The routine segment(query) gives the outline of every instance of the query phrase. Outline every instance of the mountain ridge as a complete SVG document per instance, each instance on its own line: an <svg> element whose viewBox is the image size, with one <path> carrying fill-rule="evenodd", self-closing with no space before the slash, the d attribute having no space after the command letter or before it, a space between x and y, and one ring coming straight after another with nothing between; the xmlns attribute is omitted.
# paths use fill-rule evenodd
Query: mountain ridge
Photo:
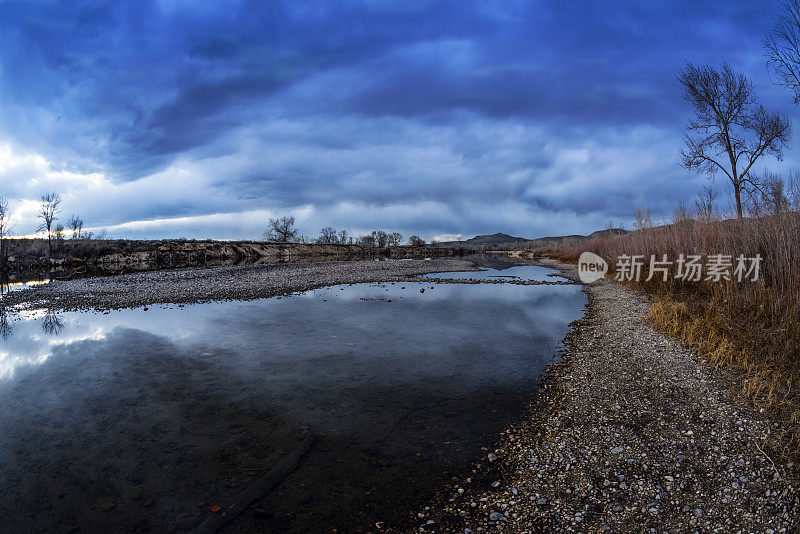
<svg viewBox="0 0 800 534"><path fill-rule="evenodd" d="M545 248L561 246L569 242L580 241L608 235L618 235L627 233L629 231L619 228L610 228L612 229L599 230L586 235L575 234L560 236L549 236L530 239L522 237L513 236L502 232L492 234L478 235L463 241L454 241L440 242L438 246L453 247L487 247L500 249L508 247L513 248Z"/></svg>

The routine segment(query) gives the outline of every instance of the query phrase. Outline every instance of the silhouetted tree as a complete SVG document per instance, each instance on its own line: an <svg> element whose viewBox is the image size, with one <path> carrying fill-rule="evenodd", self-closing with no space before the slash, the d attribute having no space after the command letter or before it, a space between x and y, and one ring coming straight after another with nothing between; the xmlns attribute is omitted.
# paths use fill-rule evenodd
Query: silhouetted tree
<svg viewBox="0 0 800 534"><path fill-rule="evenodd" d="M75 240L83 238L82 230L83 226L83 221L80 217L76 215L72 215L68 222L68 227L72 234L72 239Z"/></svg>
<svg viewBox="0 0 800 534"><path fill-rule="evenodd" d="M295 220L294 216L284 217L274 219L270 218L267 230L264 235L268 241L273 241L287 243L296 239L298 232L294 227Z"/></svg>
<svg viewBox="0 0 800 534"><path fill-rule="evenodd" d="M38 228L38 231L46 231L48 238L48 249L50 254L52 254L52 233L53 223L57 218L58 209L61 202L61 198L59 194L55 193L51 193L41 196L41 204L40 211L36 216L42 220L42 222Z"/></svg>
<svg viewBox="0 0 800 534"><path fill-rule="evenodd" d="M388 235L388 246L399 246L401 243L403 238L402 234L397 232L394 232Z"/></svg>
<svg viewBox="0 0 800 534"><path fill-rule="evenodd" d="M793 209L800 212L800 171L796 171L791 173L788 184L788 194L792 204Z"/></svg>
<svg viewBox="0 0 800 534"><path fill-rule="evenodd" d="M6 310L4 306L0 305L0 337L4 340L8 340L12 336L13 330L7 314Z"/></svg>
<svg viewBox="0 0 800 534"><path fill-rule="evenodd" d="M387 246L388 240L388 235L385 231L379 230L371 232L371 236L373 240L374 244L373 246L377 248L383 248Z"/></svg>
<svg viewBox="0 0 800 534"><path fill-rule="evenodd" d="M791 135L790 121L778 111L768 111L758 102L753 84L742 74L734 72L730 65L725 61L720 72L709 66L696 67L689 62L677 77L683 88L683 97L694 107L695 117L686 125L685 146L680 152L682 165L688 170L697 170L713 176L718 170L722 170L733 186L738 219L742 217L742 193L758 188L757 179L750 174L753 164L766 153L782 160L783 150Z"/></svg>
<svg viewBox="0 0 800 534"><path fill-rule="evenodd" d="M409 243L411 246L415 246L420 247L425 246L426 242L418 236L414 235L412 235L409 239Z"/></svg>
<svg viewBox="0 0 800 534"><path fill-rule="evenodd" d="M357 244L363 248L368 249L375 248L375 243L373 237L370 235L366 235L364 236L360 236L357 240Z"/></svg>
<svg viewBox="0 0 800 534"><path fill-rule="evenodd" d="M7 254L6 249L6 242L5 238L10 235L11 229L10 222L9 222L11 214L9 207L8 202L4 197L0 197L0 261L5 260Z"/></svg>
<svg viewBox="0 0 800 534"><path fill-rule="evenodd" d="M49 335L53 335L57 336L60 335L63 329L63 323L57 314L52 310L47 310L45 316L42 321L42 328L45 333Z"/></svg>
<svg viewBox="0 0 800 534"><path fill-rule="evenodd" d="M338 234L339 243L343 244L347 244L348 234L347 230L340 230ZM352 243L352 238L350 238L350 239Z"/></svg>
<svg viewBox="0 0 800 534"><path fill-rule="evenodd" d="M715 208L714 207L717 196L717 192L711 187L704 185L695 202L696 211L704 221L710 221L714 215Z"/></svg>
<svg viewBox="0 0 800 534"><path fill-rule="evenodd" d="M634 228L639 231L651 228L653 227L651 209L648 207L643 207L641 208L636 208L634 211Z"/></svg>
<svg viewBox="0 0 800 534"><path fill-rule="evenodd" d="M782 13L774 19L774 25L766 32L763 42L768 67L775 76L774 81L778 84L789 88L792 93L794 104L800 104L800 0L788 0L782 3Z"/></svg>
<svg viewBox="0 0 800 534"><path fill-rule="evenodd" d="M63 250L63 245L64 239L65 229L63 225L59 223L55 228L53 234L56 240L57 250Z"/></svg>
<svg viewBox="0 0 800 534"><path fill-rule="evenodd" d="M788 211L790 207L790 200L787 196L784 182L779 175L766 170L761 180L761 187L759 191L760 201L761 206L769 213L776 214L780 214Z"/></svg>
<svg viewBox="0 0 800 534"><path fill-rule="evenodd" d="M331 226L327 226L322 228L320 237L318 240L319 243L328 244L337 244L338 240L337 232Z"/></svg>

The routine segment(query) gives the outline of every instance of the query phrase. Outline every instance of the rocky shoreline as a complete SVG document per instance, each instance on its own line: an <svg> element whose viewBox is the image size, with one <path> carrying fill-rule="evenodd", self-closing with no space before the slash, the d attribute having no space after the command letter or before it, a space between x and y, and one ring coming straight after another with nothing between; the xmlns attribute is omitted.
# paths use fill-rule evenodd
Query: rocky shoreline
<svg viewBox="0 0 800 534"><path fill-rule="evenodd" d="M375 261L370 260L246 265L138 272L118 275L58 281L3 295L0 306L31 309L46 308L55 311L72 311L88 309L101 310L138 307L156 304L183 304L221 300L249 300L287 294L331 285L402 280L415 275L449 271L468 271L475 270L470 261L448 258L435 258L426 260L418 259Z"/></svg>
<svg viewBox="0 0 800 534"><path fill-rule="evenodd" d="M796 466L771 448L771 436L780 433L780 427L750 405L733 397L729 383L736 379L723 371L710 369L702 358L682 347L679 342L656 332L642 320L650 301L646 295L605 281L585 287L589 302L586 316L575 323L565 342L562 360L550 368L530 418L519 427L508 429L496 450L489 451L469 476L454 481L439 500L418 513L418 532L797 532L800 513L800 480ZM575 268L545 259L541 265L562 270L566 276L576 281Z"/></svg>

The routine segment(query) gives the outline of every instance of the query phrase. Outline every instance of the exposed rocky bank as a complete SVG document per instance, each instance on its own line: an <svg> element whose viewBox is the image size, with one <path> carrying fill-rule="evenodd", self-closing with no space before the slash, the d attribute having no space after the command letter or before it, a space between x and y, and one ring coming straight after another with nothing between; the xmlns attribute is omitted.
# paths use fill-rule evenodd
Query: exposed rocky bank
<svg viewBox="0 0 800 534"><path fill-rule="evenodd" d="M748 404L732 398L728 374L710 369L702 358L683 348L678 341L661 335L642 320L650 304L647 295L604 281L585 288L589 298L587 316L576 322L567 339L562 362L552 366L530 420L506 432L498 449L489 451L470 476L453 482L440 501L418 512L419 532L797 532L800 513L800 480L795 466L770 448L770 437L781 429ZM575 268L547 261L543 264L562 269L575 280Z"/></svg>
<svg viewBox="0 0 800 534"><path fill-rule="evenodd" d="M403 258L424 258L430 256L452 256L453 250L445 248L406 246L398 246L370 249L354 245L289 243L280 243L252 241L138 240L98 240L60 241L54 245L53 254L46 254L47 244L46 240L23 239L5 240L8 255L4 262L0 256L0 272L12 272L39 270L78 270L87 269L104 272L122 272L187 267L321 260L350 260L377 257L398 259Z"/></svg>
<svg viewBox="0 0 800 534"><path fill-rule="evenodd" d="M213 267L139 272L110 276L57 281L4 295L0 303L5 306L20 306L28 309L43 308L59 311L124 308L144 306L160 303L192 303L216 300L248 300L286 294L330 285L401 280L413 275L449 271L475 270L470 261L446 258L375 261L370 260L306 263L287 263Z"/></svg>

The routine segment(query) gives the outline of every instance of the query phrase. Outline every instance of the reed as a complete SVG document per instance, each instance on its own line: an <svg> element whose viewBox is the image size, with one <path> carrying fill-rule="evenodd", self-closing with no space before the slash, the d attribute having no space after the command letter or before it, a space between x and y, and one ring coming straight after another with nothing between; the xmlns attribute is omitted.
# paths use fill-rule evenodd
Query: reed
<svg viewBox="0 0 800 534"><path fill-rule="evenodd" d="M740 393L784 422L787 429L780 440L785 454L797 458L800 441L800 280L800 213L787 210L740 219L726 219L723 215L699 205L693 213L679 206L669 224L651 225L647 212L637 213L637 230L623 235L609 235L564 247L551 254L563 260L575 262L582 251L592 251L610 263L608 277L615 278L618 258L622 255L640 255L645 258L640 281L623 282L657 296L646 318L659 330L678 337L714 365L734 368L740 372L738 383ZM737 256L761 257L758 281L736 279L716 281L702 279L696 283L676 279L677 266L672 266L667 280L663 281L660 274L647 281L651 256L661 259L664 254L673 262L680 255L702 255L704 268L709 255L731 255L735 266Z"/></svg>

